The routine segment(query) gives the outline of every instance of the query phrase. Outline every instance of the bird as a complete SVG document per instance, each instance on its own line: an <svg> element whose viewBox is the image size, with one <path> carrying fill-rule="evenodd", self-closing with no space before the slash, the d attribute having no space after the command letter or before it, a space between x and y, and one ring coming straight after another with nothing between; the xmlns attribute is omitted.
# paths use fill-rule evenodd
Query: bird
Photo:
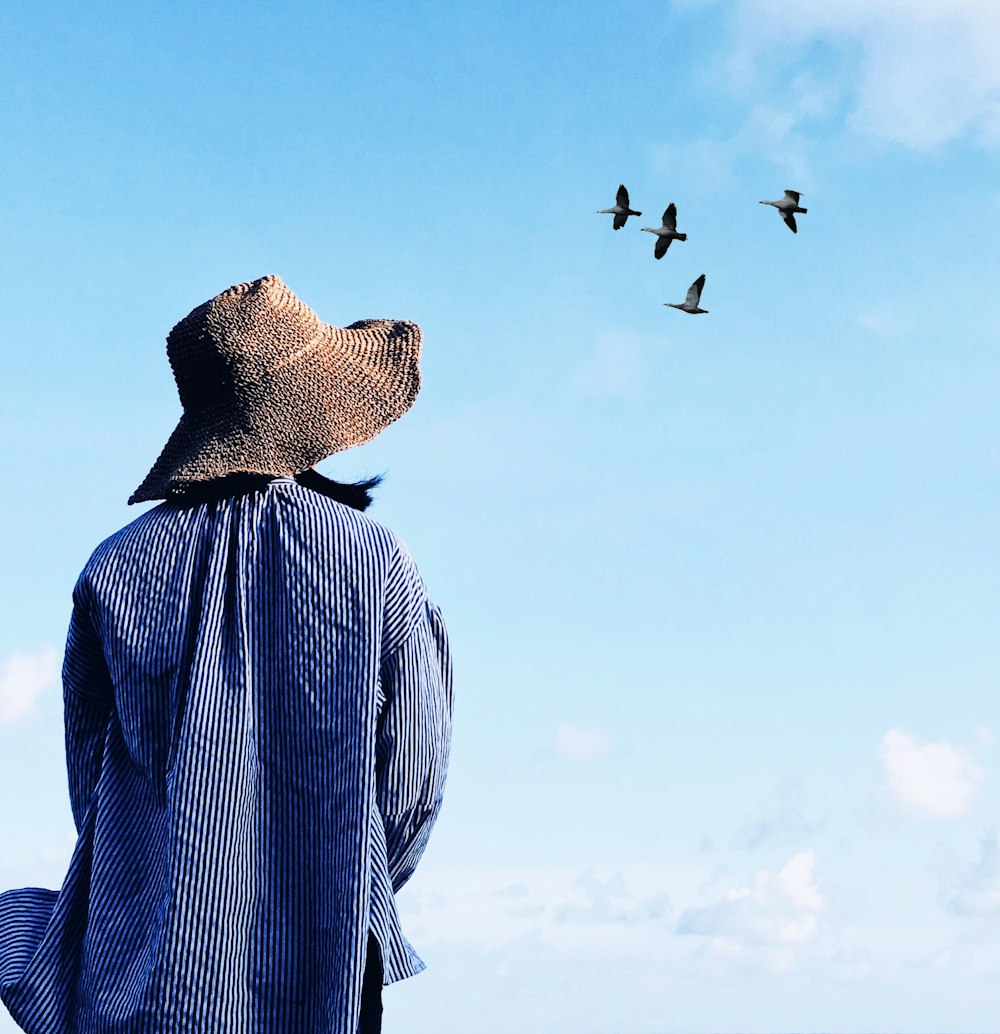
<svg viewBox="0 0 1000 1034"><path fill-rule="evenodd" d="M617 204L612 208L600 210L596 214L614 214L613 227L616 231L624 226L629 216L641 216L641 212L633 210L629 207L629 196L626 187L622 184L618 189L616 198Z"/></svg>
<svg viewBox="0 0 1000 1034"><path fill-rule="evenodd" d="M688 313L694 314L707 313L708 311L699 307L701 294L707 277L703 274L694 281L688 290L686 298L683 303L664 303L665 305L679 309Z"/></svg>
<svg viewBox="0 0 1000 1034"><path fill-rule="evenodd" d="M795 234L797 229L794 213L800 213L805 214L808 210L799 206L800 192L786 189L784 197L778 201L763 200L759 203L770 205L776 208L784 221Z"/></svg>
<svg viewBox="0 0 1000 1034"><path fill-rule="evenodd" d="M654 255L656 259L661 259L674 239L683 241L687 240L687 234L676 232L676 207L675 203L670 203L663 214L661 228L640 228L645 232L650 232L657 236L654 248Z"/></svg>

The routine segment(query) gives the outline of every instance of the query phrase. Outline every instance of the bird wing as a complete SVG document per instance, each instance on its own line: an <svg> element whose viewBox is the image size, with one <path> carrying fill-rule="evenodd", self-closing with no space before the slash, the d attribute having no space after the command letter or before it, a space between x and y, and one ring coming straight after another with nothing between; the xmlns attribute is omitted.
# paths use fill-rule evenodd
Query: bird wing
<svg viewBox="0 0 1000 1034"><path fill-rule="evenodd" d="M614 214L613 224L613 228L617 230L621 229L625 224L628 217L627 213L622 212Z"/></svg>
<svg viewBox="0 0 1000 1034"><path fill-rule="evenodd" d="M701 294L706 280L705 274L702 274L690 287L688 290L685 304L692 305L696 307L699 306Z"/></svg>
<svg viewBox="0 0 1000 1034"><path fill-rule="evenodd" d="M618 205L624 208L629 208L629 196L626 188L622 183L618 189L616 199Z"/></svg>
<svg viewBox="0 0 1000 1034"><path fill-rule="evenodd" d="M797 233L797 227L795 218L793 212L779 212L785 222L794 233Z"/></svg>
<svg viewBox="0 0 1000 1034"><path fill-rule="evenodd" d="M793 201L798 206L800 198L800 193L796 191L785 189L785 196Z"/></svg>
<svg viewBox="0 0 1000 1034"><path fill-rule="evenodd" d="M673 238L658 236L655 243L654 252L655 259L661 259L665 254Z"/></svg>
<svg viewBox="0 0 1000 1034"><path fill-rule="evenodd" d="M674 203L670 203L664 212L662 222L664 226L671 230L676 230L676 207Z"/></svg>

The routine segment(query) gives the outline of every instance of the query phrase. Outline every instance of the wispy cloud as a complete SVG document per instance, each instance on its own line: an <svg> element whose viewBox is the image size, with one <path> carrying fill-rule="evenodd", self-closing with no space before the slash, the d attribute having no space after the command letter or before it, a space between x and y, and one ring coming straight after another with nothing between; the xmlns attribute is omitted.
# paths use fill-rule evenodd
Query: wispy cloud
<svg viewBox="0 0 1000 1034"><path fill-rule="evenodd" d="M790 0L739 0L733 5L735 33L729 68L740 82L766 80L782 90L791 104L795 95L784 74L817 42L845 52L852 60L832 63L822 83L844 97L848 127L875 137L919 149L932 148L967 134L989 149L1000 146L1000 6L993 0Z"/></svg>
<svg viewBox="0 0 1000 1034"><path fill-rule="evenodd" d="M976 726L973 730L973 736L977 743L983 746L990 746L996 742L996 735L992 727L985 722Z"/></svg>
<svg viewBox="0 0 1000 1034"><path fill-rule="evenodd" d="M594 396L628 398L642 394L647 379L646 344L640 336L624 333L602 335L595 343L592 352L575 374L574 385L581 393Z"/></svg>
<svg viewBox="0 0 1000 1034"><path fill-rule="evenodd" d="M593 948L598 939L602 944L622 946L639 937L662 941L673 919L672 894L693 895L697 884L697 875L660 866L601 867L538 866L502 868L452 868L424 871L400 896L400 911L413 934L431 941L466 940L497 946L536 931L550 944L567 948L578 945L580 925L588 927L588 944Z"/></svg>
<svg viewBox="0 0 1000 1034"><path fill-rule="evenodd" d="M601 727L576 725L571 723L562 723L557 727L555 735L555 751L558 756L568 760L580 762L593 762L603 759L611 753L612 745L609 733Z"/></svg>
<svg viewBox="0 0 1000 1034"><path fill-rule="evenodd" d="M574 900L561 903L553 909L553 920L558 923L573 923L596 924L605 923L630 924L662 920L670 910L670 899L663 891L641 899L628 889L623 875L620 871L603 880L592 871L587 871L577 878L573 883Z"/></svg>
<svg viewBox="0 0 1000 1034"><path fill-rule="evenodd" d="M814 120L827 117L838 103L837 91L833 85L819 82L812 72L799 72L786 84L780 96L771 96L766 93L750 98L751 106L742 122L725 136L705 136L687 141L674 139L653 149L650 155L650 164L654 171L668 175L679 167L686 168L702 191L719 193L730 190L745 178L745 162L750 155L763 155L794 179L802 183L811 180L810 148L804 132ZM743 94L742 84L733 84Z"/></svg>
<svg viewBox="0 0 1000 1034"><path fill-rule="evenodd" d="M856 315L857 323L874 336L885 338L901 338L912 332L914 324L912 319L906 311L902 303L884 302L860 310Z"/></svg>
<svg viewBox="0 0 1000 1034"><path fill-rule="evenodd" d="M802 809L801 786L796 779L785 779L777 788L778 801L775 806L769 809L757 818L742 825L733 838L733 846L752 849L766 843L780 843L795 839L799 844L809 835L822 828L825 820L808 818Z"/></svg>
<svg viewBox="0 0 1000 1034"><path fill-rule="evenodd" d="M59 678L59 655L54 647L46 647L34 653L17 653L8 657L0 670L0 727L14 726L29 716L41 695L55 685Z"/></svg>
<svg viewBox="0 0 1000 1034"><path fill-rule="evenodd" d="M880 747L880 756L887 775L889 792L898 804L913 814L929 818L955 818L971 813L975 794L984 776L984 770L976 764L966 749L947 741L921 743L913 735L898 729L891 729L885 734Z"/></svg>
<svg viewBox="0 0 1000 1034"><path fill-rule="evenodd" d="M961 876L945 895L945 903L950 910L961 916L983 918L1000 917L1000 832L994 828L982 839L979 860Z"/></svg>

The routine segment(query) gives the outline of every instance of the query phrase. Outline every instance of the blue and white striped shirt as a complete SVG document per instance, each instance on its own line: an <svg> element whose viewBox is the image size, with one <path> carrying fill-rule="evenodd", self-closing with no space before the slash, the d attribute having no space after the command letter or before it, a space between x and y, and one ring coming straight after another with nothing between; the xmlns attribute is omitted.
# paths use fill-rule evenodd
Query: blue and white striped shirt
<svg viewBox="0 0 1000 1034"><path fill-rule="evenodd" d="M451 734L451 668L445 628L405 547L390 529L288 478L278 478L256 491L191 505L168 502L148 511L97 547L77 583L63 671L69 791L79 839L61 892L29 888L0 894L0 998L27 1032L98 1034L173 1032L355 1034L368 930L380 945L386 984L425 968L402 933L393 896L415 869L441 805Z"/></svg>

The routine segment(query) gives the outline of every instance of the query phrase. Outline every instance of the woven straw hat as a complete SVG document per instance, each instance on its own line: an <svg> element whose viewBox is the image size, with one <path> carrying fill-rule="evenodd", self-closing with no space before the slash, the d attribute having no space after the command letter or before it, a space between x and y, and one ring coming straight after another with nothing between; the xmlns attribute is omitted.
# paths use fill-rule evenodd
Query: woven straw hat
<svg viewBox="0 0 1000 1034"><path fill-rule="evenodd" d="M419 356L422 332L415 323L389 320L362 320L342 329L322 322L277 276L233 286L192 311L171 330L166 348L183 408L183 416L148 475L129 500L129 504L164 498L196 483L234 473L297 474L333 453L370 440L409 409L420 388Z"/></svg>

